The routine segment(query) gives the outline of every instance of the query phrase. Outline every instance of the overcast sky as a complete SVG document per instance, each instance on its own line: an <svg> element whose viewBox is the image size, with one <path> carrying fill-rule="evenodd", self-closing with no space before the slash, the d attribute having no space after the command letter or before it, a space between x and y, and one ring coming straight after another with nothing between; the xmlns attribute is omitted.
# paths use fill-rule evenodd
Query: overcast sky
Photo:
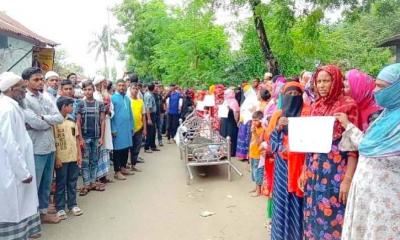
<svg viewBox="0 0 400 240"><path fill-rule="evenodd" d="M93 38L93 34L101 31L103 25L107 24L107 8L121 2L121 0L0 0L0 10L1 10L33 31L60 44L59 48L64 48L67 52L69 62L74 62L84 67L86 74L92 75L104 65L101 56L96 62L95 57L95 53L88 53L88 44ZM115 62L118 72L122 72L125 64ZM111 25L116 26L117 22L111 13Z"/></svg>
<svg viewBox="0 0 400 240"><path fill-rule="evenodd" d="M88 44L93 38L93 34L101 31L103 25L107 24L107 8L122 2L122 0L0 0L0 11L4 11L10 16L38 34L57 42L61 45L57 48L62 48L66 50L68 55L68 61L76 63L84 67L86 75L92 76L103 67L103 61L101 55L97 61L95 59L95 53L88 53ZM226 24L232 21L237 21L237 18L230 17L222 11L217 13L218 17L218 22ZM112 62L116 66L119 78L125 68L124 63L116 61ZM112 26L117 26L117 21L110 13ZM167 3L172 4L182 2L179 0L166 0ZM246 12L241 18L246 17Z"/></svg>

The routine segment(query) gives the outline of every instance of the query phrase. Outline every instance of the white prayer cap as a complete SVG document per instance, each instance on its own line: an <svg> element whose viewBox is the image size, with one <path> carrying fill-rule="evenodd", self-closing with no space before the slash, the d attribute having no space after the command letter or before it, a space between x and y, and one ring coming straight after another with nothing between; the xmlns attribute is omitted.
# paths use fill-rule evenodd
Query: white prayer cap
<svg viewBox="0 0 400 240"><path fill-rule="evenodd" d="M273 74L269 72L267 72L266 74L265 72L264 78L268 78L266 77L272 78L273 76Z"/></svg>
<svg viewBox="0 0 400 240"><path fill-rule="evenodd" d="M45 78L46 80L51 77L55 77L59 78L59 76L56 72L52 71L49 71L45 74Z"/></svg>
<svg viewBox="0 0 400 240"><path fill-rule="evenodd" d="M106 78L102 75L98 75L96 76L95 77L93 83L95 85L97 85L102 82L106 80Z"/></svg>
<svg viewBox="0 0 400 240"><path fill-rule="evenodd" d="M10 72L2 72L4 73L0 74L0 91L4 92L5 91L6 91L15 85L21 80L22 80L21 76L14 74L16 73Z"/></svg>

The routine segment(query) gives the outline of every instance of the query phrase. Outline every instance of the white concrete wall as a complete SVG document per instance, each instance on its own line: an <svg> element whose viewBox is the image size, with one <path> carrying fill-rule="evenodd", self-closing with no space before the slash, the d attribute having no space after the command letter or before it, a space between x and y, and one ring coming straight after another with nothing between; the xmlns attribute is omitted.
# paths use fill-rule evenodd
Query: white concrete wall
<svg viewBox="0 0 400 240"><path fill-rule="evenodd" d="M6 71L23 56L33 48L33 44L12 37L8 37L8 48L0 48L0 73ZM17 74L21 74L24 69L32 65L32 53L30 53L14 67L11 71Z"/></svg>

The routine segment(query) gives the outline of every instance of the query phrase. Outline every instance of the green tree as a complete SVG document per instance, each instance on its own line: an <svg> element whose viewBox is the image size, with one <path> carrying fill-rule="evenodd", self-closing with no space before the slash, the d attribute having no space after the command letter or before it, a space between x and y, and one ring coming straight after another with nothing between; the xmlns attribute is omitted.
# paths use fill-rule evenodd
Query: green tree
<svg viewBox="0 0 400 240"><path fill-rule="evenodd" d="M128 56L128 69L134 68L140 76L150 75L167 83L172 82L179 83L183 85L197 85L223 81L224 70L229 58L229 46L228 37L223 27L214 25L214 16L212 12L204 8L202 1L192 1L187 7L172 9L167 7L163 1L157 0L141 3L134 0L125 0L117 9L117 15L120 21L130 35L124 50Z"/></svg>

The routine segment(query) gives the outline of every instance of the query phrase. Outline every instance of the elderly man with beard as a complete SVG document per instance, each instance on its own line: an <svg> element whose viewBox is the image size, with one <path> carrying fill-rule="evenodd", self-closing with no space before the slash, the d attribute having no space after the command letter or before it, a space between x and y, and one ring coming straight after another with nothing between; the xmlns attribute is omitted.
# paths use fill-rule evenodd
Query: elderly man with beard
<svg viewBox="0 0 400 240"><path fill-rule="evenodd" d="M0 239L18 239L39 238L41 230L40 223L40 218L38 212L38 199L36 185L35 165L33 155L33 145L31 140L25 127L25 120L24 113L22 109L26 91L25 83L21 77L10 72L5 72L0 75L0 89L1 93L0 98L0 133L0 192L2 196L0 199Z"/></svg>
<svg viewBox="0 0 400 240"><path fill-rule="evenodd" d="M46 89L43 93L43 96L53 103L56 104L57 96L58 95L59 83L60 79L58 74L56 72L52 71L48 71L45 76L46 85Z"/></svg>
<svg viewBox="0 0 400 240"><path fill-rule="evenodd" d="M57 223L61 220L56 215L48 213L50 191L52 180L55 161L55 142L53 128L56 124L61 124L64 119L56 107L55 104L46 99L41 92L44 86L44 79L41 69L33 67L23 70L22 77L27 85L27 92L25 102L27 110L25 110L30 117L26 118L26 124L28 131L33 143L35 165L37 181L39 204L39 210L41 217L43 223Z"/></svg>

